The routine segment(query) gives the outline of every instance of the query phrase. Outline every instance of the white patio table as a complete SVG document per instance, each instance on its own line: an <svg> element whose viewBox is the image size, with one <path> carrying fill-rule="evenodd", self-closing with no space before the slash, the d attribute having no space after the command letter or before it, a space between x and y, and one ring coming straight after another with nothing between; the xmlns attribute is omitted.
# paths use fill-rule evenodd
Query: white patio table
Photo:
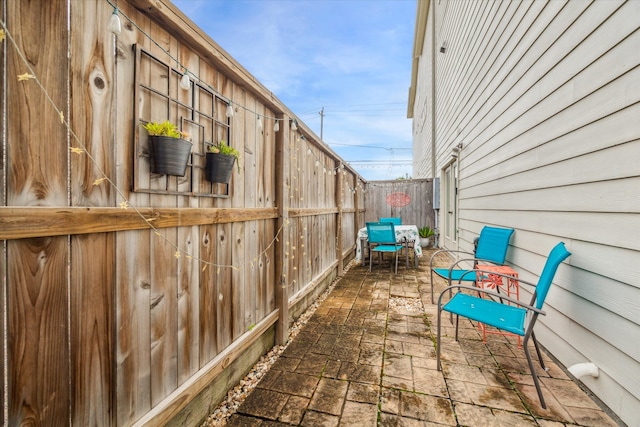
<svg viewBox="0 0 640 427"><path fill-rule="evenodd" d="M422 257L422 252L420 244L418 229L416 225L395 225L394 228L396 236L396 242L400 243L409 242L413 242L414 257ZM362 265L366 265L366 261L362 253L363 243L367 241L368 237L366 227L359 229L356 241L356 261L362 261Z"/></svg>

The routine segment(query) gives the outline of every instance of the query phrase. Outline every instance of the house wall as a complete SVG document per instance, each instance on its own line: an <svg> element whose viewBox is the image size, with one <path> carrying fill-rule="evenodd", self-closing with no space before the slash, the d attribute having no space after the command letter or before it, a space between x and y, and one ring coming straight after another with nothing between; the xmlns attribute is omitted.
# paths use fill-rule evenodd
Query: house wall
<svg viewBox="0 0 640 427"><path fill-rule="evenodd" d="M580 362L593 362L601 369L599 378L584 377L580 380L627 424L635 426L640 418L640 376L629 374L640 370L640 327L640 283L637 278L640 255L640 184L638 160L640 152L640 1L479 1L475 2L444 0L430 2L428 11L418 7L418 13L428 13L426 30L416 34L416 44L424 45L413 75L409 112L414 120L414 154L420 162L414 168L413 177L430 178L428 147L432 143L428 121L435 120L435 177L451 162L453 147L463 144L459 155L458 206L459 239L454 244L469 251L483 224L515 228L507 260L525 279L532 279L539 273L550 248L558 241L564 241L573 255L560 268L545 307L547 315L540 319L536 334L545 347L567 367ZM436 109L429 111L430 100L435 97ZM437 64L433 76L430 62ZM432 41L437 48L432 54Z"/></svg>
<svg viewBox="0 0 640 427"><path fill-rule="evenodd" d="M434 23L433 19L427 19L430 1L417 1L418 8L416 19L416 31L421 31L422 37L421 41L415 43L413 51L413 74L421 84L411 86L410 101L408 106L409 112L408 116L414 119L412 123L413 137L413 178L435 178L433 156L434 142L433 133L435 129L434 124L435 117L434 113L433 78L433 68L434 62L432 53L434 48L433 39L433 33ZM426 17L421 20L421 16Z"/></svg>

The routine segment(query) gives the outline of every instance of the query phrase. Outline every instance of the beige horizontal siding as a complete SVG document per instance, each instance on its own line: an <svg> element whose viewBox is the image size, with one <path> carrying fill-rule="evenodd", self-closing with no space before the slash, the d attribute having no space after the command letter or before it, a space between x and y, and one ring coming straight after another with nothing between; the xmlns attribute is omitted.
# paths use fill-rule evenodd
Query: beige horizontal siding
<svg viewBox="0 0 640 427"><path fill-rule="evenodd" d="M431 163L430 151L419 144L431 144L432 113L436 123L436 177L451 160L453 146L463 144L459 157L458 209L459 248L469 250L484 224L516 228L507 259L524 278L536 279L550 249L559 241L564 241L573 255L560 268L537 333L546 348L566 366L590 360L601 368L601 377L581 379L589 388L626 422L632 424L640 418L640 377L628 373L640 371L640 318L640 265L640 129L640 1L447 1L432 4L415 90L414 119L414 152L419 154L416 162ZM432 80L430 63L433 19L435 18L436 110L431 112ZM422 172L431 170L421 163L413 169ZM437 50L446 43L446 53Z"/></svg>

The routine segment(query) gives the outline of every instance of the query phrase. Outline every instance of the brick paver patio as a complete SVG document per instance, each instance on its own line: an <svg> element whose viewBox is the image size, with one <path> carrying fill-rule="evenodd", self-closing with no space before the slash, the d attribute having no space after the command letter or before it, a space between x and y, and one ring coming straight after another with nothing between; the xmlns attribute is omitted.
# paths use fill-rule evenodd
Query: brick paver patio
<svg viewBox="0 0 640 427"><path fill-rule="evenodd" d="M443 316L446 335L442 341L443 372L437 371L435 357L436 307L430 304L428 262L430 254L427 250L417 270L402 267L395 276L388 267L375 266L372 272L358 264L351 267L265 376L227 423L231 426L422 426L618 426L558 365L545 355L548 372L539 372L548 409L541 409L522 350L517 348L517 338L490 335L484 344L476 326L461 320L460 340L456 342L447 316ZM436 290L445 287L443 282L437 284Z"/></svg>

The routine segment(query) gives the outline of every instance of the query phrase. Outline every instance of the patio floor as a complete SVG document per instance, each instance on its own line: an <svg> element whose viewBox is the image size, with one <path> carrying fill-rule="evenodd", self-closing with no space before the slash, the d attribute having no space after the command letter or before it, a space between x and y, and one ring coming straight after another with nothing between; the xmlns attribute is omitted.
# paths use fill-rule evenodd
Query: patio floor
<svg viewBox="0 0 640 427"><path fill-rule="evenodd" d="M448 316L443 316L446 334L443 338L443 372L437 371L435 358L436 308L430 304L428 262L431 252L426 250L418 269L399 267L398 275L393 275L388 267L375 266L371 273L359 264L351 267L256 387L228 421L229 426L438 426L618 426L559 366L544 354L549 372L539 371L548 410L541 408L523 353L514 337L488 335L486 345L474 324L460 320L460 340L456 343ZM443 281L436 284L436 290L445 287ZM447 263L443 257L441 266Z"/></svg>

